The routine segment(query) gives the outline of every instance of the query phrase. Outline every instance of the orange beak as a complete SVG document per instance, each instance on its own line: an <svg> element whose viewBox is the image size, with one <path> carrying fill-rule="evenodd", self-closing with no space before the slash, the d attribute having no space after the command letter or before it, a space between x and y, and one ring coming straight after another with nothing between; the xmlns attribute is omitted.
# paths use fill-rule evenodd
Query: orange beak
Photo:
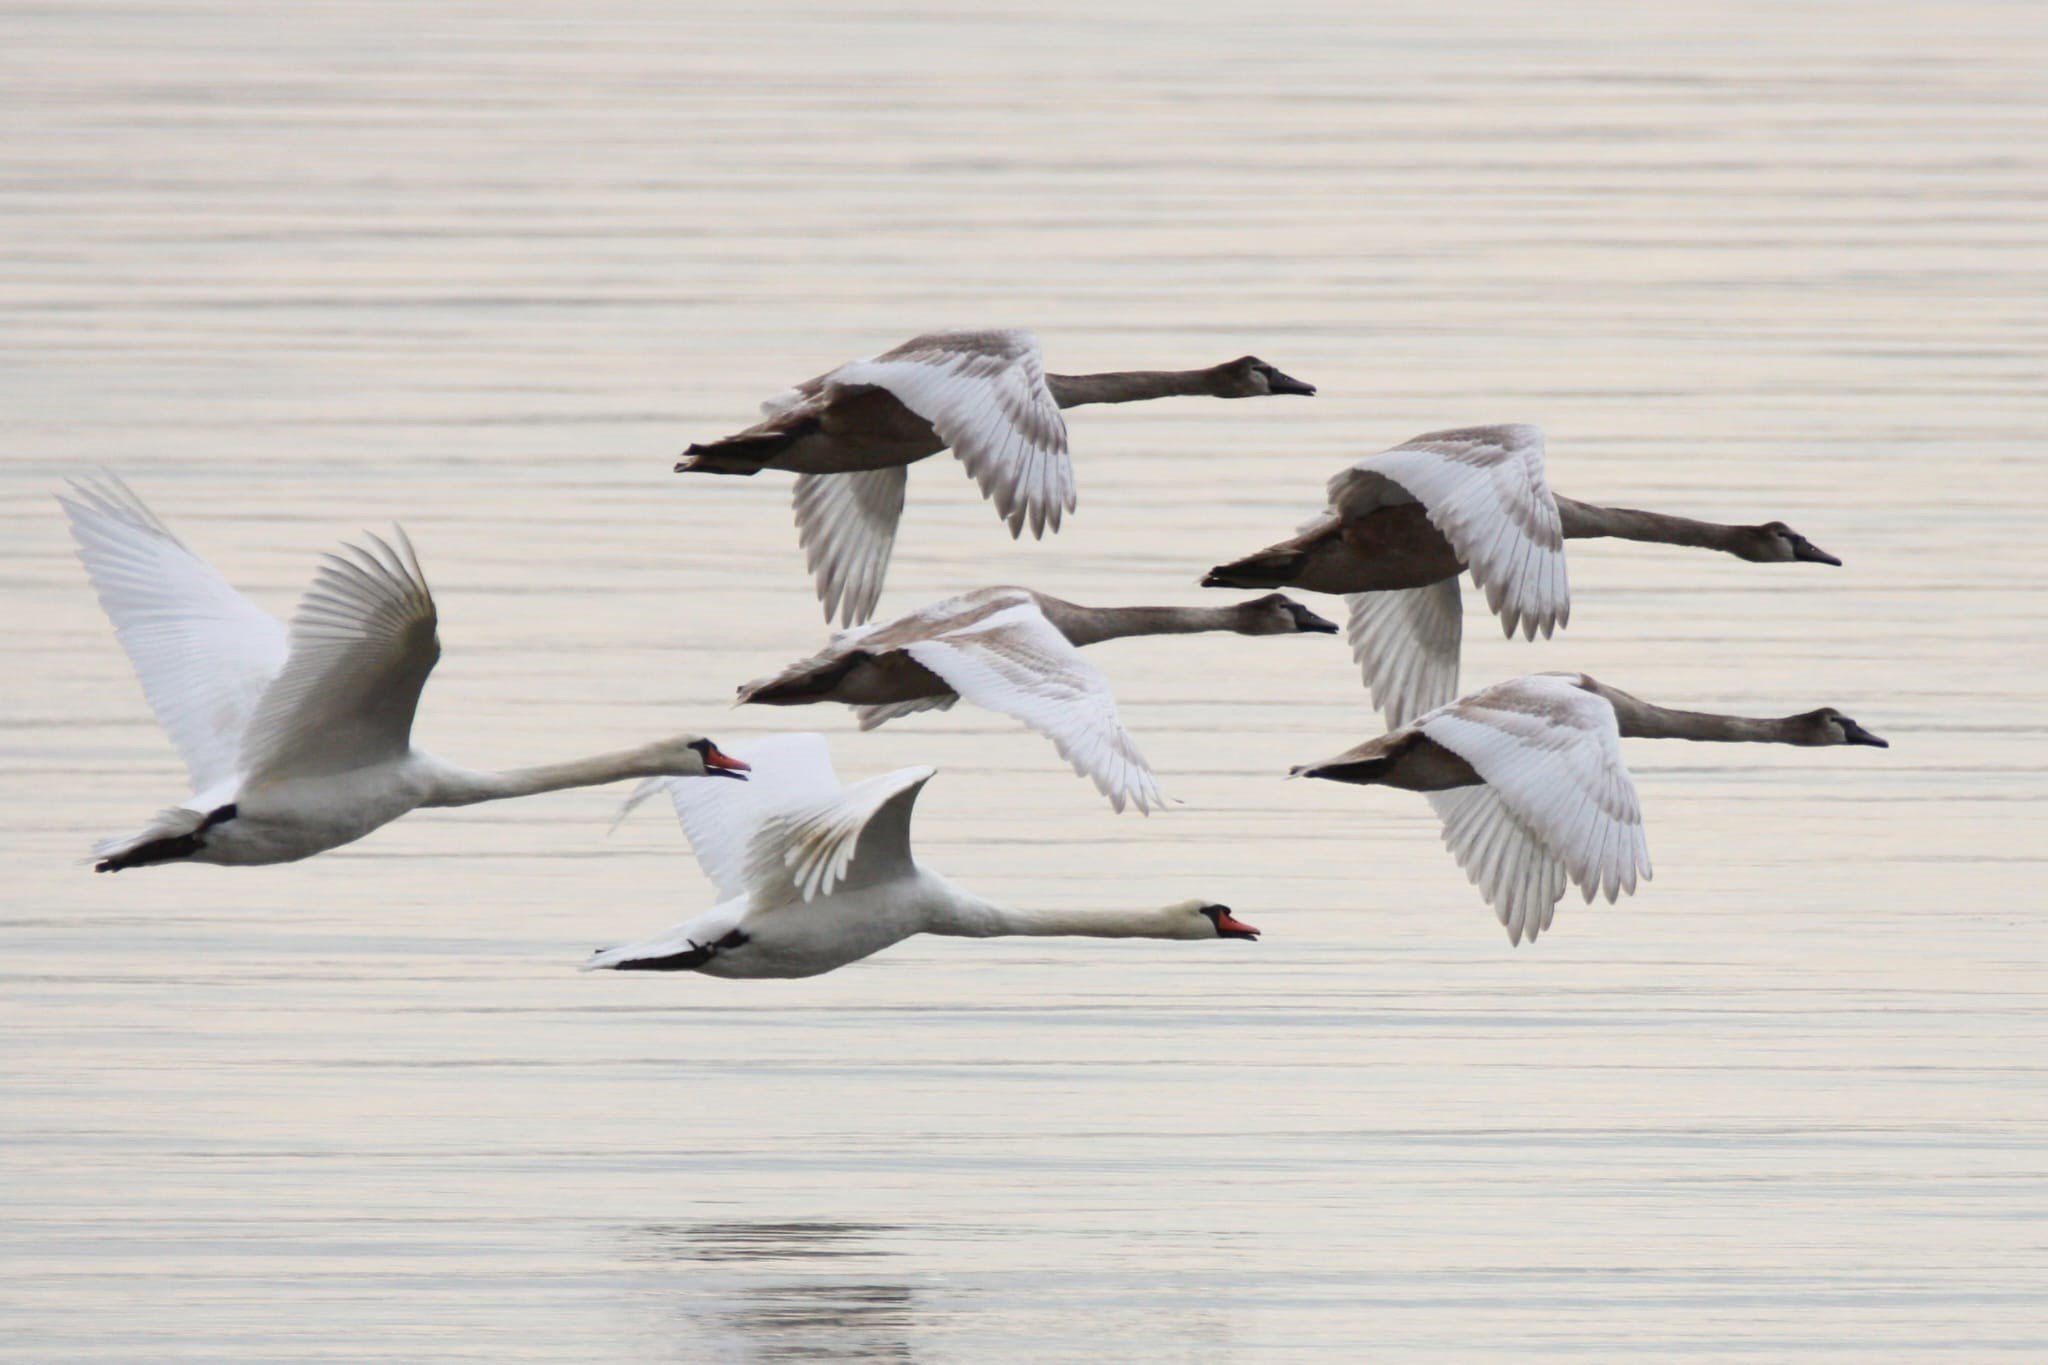
<svg viewBox="0 0 2048 1365"><path fill-rule="evenodd" d="M752 770L749 764L724 754L713 745L707 744L703 754L703 760L707 769L743 772Z"/></svg>
<svg viewBox="0 0 2048 1365"><path fill-rule="evenodd" d="M1217 916L1217 927L1220 933L1256 937L1260 931L1235 917L1226 910Z"/></svg>

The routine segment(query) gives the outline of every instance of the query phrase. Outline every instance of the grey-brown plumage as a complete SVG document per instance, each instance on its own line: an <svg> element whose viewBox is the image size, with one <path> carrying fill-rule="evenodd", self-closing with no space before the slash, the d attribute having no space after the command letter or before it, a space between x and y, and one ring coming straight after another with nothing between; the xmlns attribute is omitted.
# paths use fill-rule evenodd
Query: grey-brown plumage
<svg viewBox="0 0 2048 1365"><path fill-rule="evenodd" d="M771 468L798 474L795 504L800 534L828 618L855 624L870 618L879 597L903 504L908 465L951 447L1016 537L1028 526L1035 537L1054 530L1077 503L1062 408L1187 394L1234 398L1315 391L1250 355L1208 369L1064 376L1045 373L1037 341L1026 331L996 330L930 333L806 381L764 403L764 420L730 437L689 447L676 471L747 475Z"/></svg>

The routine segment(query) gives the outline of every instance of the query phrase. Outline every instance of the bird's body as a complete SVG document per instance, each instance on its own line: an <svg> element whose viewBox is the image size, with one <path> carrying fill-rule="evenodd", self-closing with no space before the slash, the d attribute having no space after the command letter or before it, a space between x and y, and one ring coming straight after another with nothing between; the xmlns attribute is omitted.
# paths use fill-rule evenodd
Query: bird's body
<svg viewBox="0 0 2048 1365"><path fill-rule="evenodd" d="M1291 587L1346 595L1350 614L1347 634L1375 703L1395 726L1456 696L1463 612L1456 577L1468 569L1509 636L1548 635L1568 621L1571 607L1564 548L1567 539L1609 537L1711 549L1756 562L1839 562L1779 522L1739 527L1584 503L1555 495L1548 486L1543 432L1531 425L1509 425L1431 432L1354 463L1330 479L1327 506L1288 540L1207 573L1205 587Z"/></svg>
<svg viewBox="0 0 2048 1365"><path fill-rule="evenodd" d="M907 466L951 447L1017 537L1028 523L1035 537L1054 530L1077 502L1062 408L1188 394L1233 398L1315 391L1251 356L1204 370L1049 376L1035 338L1017 329L924 334L878 355L844 364L765 401L763 420L729 437L690 446L676 471L748 476L769 468L798 474L794 501L800 537L828 618L854 625L870 618L879 599L907 487Z"/></svg>
<svg viewBox="0 0 2048 1365"><path fill-rule="evenodd" d="M914 766L841 788L821 736L796 733L763 740L741 749L755 777L732 803L708 802L688 784L660 781L644 784L627 808L654 794L668 794L697 857L722 898L712 909L649 939L595 952L584 970L685 971L730 978L804 978L837 969L918 934L970 937L1042 935L1195 939L1256 936L1223 907L1196 901L1139 912L1012 910L982 900L917 862L910 849L909 828L914 802L935 770Z"/></svg>
<svg viewBox="0 0 2048 1365"><path fill-rule="evenodd" d="M844 630L816 655L740 688L740 702L777 705L841 702L855 707L864 730L913 711L948 708L961 698L1014 717L1047 735L1081 775L1091 778L1120 811L1127 800L1143 812L1163 803L1151 771L1122 726L1108 681L1078 651L1086 645L1129 636L1220 631L1249 634L1335 633L1336 627L1278 594L1219 608L1179 607L1091 608L1020 587L1000 586L979 589L928 605L891 622Z"/></svg>
<svg viewBox="0 0 2048 1365"><path fill-rule="evenodd" d="M178 861L244 866L296 861L354 841L420 806L458 805L622 779L741 772L707 740L687 735L595 758L497 774L459 768L411 746L410 729L421 690L439 655L436 608L405 534L327 556L288 628L240 594L173 536L125 485L110 477L77 483L61 498L84 564L159 719L187 762L193 794L131 835L105 840L96 849L100 872Z"/></svg>
<svg viewBox="0 0 2048 1365"><path fill-rule="evenodd" d="M1639 802L1620 747L1622 737L1777 743L1807 747L1855 744L1886 747L1883 741L1831 707L1783 718L1755 719L1658 707L1577 673L1550 673L1514 678L1426 712L1408 723L1328 760L1295 768L1295 775L1427 793L1445 828L1445 842L1517 944L1548 929L1567 882L1578 885L1589 903L1603 891L1610 902L1651 873Z"/></svg>

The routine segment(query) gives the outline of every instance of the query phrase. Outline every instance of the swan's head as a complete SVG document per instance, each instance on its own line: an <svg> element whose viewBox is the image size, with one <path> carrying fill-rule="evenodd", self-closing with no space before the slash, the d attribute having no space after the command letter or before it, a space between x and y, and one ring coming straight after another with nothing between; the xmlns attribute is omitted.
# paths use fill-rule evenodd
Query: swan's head
<svg viewBox="0 0 2048 1365"><path fill-rule="evenodd" d="M654 769L653 776L699 777L721 777L743 780L751 765L721 752L711 739L699 736L683 735L661 741L649 746L646 755Z"/></svg>
<svg viewBox="0 0 2048 1365"><path fill-rule="evenodd" d="M1250 635L1271 635L1305 633L1338 633L1339 627L1281 593L1272 593L1237 605L1239 620L1238 633Z"/></svg>
<svg viewBox="0 0 2048 1365"><path fill-rule="evenodd" d="M1228 907L1203 900L1190 900L1168 908L1166 913L1172 937L1190 939L1233 939L1256 940L1260 931L1234 917Z"/></svg>
<svg viewBox="0 0 2048 1365"><path fill-rule="evenodd" d="M1823 707L1795 718L1800 723L1803 737L1797 742L1813 746L1858 745L1882 748L1890 747L1887 741L1864 728L1856 721L1832 707Z"/></svg>
<svg viewBox="0 0 2048 1365"><path fill-rule="evenodd" d="M1733 548L1737 556L1752 562L1780 563L1787 562L1814 562L1840 567L1842 561L1822 550L1783 522L1772 521L1759 526L1743 528L1745 533Z"/></svg>
<svg viewBox="0 0 2048 1365"><path fill-rule="evenodd" d="M1211 372L1214 379L1213 395L1224 398L1243 398L1276 395L1292 395L1313 396L1316 392L1315 386L1293 378L1254 356L1247 355L1217 367Z"/></svg>

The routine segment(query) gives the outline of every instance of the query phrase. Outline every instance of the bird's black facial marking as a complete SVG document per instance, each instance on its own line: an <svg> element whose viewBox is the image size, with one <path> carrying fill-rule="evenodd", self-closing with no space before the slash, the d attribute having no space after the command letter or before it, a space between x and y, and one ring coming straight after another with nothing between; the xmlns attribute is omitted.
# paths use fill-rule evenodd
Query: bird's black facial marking
<svg viewBox="0 0 2048 1365"><path fill-rule="evenodd" d="M1842 730L1847 744L1883 748L1889 748L1888 741L1872 733L1850 718L1838 715L1834 718Z"/></svg>

